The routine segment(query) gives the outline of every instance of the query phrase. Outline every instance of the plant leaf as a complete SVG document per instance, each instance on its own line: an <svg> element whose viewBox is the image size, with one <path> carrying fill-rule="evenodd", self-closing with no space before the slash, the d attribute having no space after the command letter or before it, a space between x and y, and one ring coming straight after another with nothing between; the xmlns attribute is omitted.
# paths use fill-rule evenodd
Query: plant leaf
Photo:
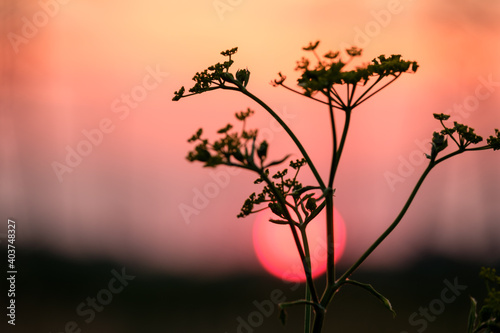
<svg viewBox="0 0 500 333"><path fill-rule="evenodd" d="M287 314L286 310L280 305L279 308L280 309L279 313L279 317L282 324L284 325L286 324Z"/></svg>
<svg viewBox="0 0 500 333"><path fill-rule="evenodd" d="M317 186L306 186L304 187L303 187L293 192L295 194L300 195L305 192L310 190L321 189Z"/></svg>
<svg viewBox="0 0 500 333"><path fill-rule="evenodd" d="M367 284L352 280L346 280L345 283L353 284L354 285L363 288L374 296L381 301L386 308L391 311L394 317L396 316L396 313L393 308L389 300L384 296L374 289L372 285L371 284Z"/></svg>
<svg viewBox="0 0 500 333"><path fill-rule="evenodd" d="M276 224L284 225L288 225L291 223L285 220L273 219L269 219L270 222Z"/></svg>
<svg viewBox="0 0 500 333"><path fill-rule="evenodd" d="M275 161L265 166L265 168L267 168L271 166L277 165L282 163L292 155L290 154L287 155L283 158L281 160Z"/></svg>
<svg viewBox="0 0 500 333"><path fill-rule="evenodd" d="M469 312L468 323L467 333L472 333L474 328L474 327L477 317L476 308L477 310L477 301L472 297L470 297L471 301L471 307Z"/></svg>

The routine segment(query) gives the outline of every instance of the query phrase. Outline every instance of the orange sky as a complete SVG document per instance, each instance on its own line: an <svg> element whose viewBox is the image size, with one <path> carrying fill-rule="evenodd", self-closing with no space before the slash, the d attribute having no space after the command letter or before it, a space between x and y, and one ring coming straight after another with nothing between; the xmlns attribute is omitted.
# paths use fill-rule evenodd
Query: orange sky
<svg viewBox="0 0 500 333"><path fill-rule="evenodd" d="M410 166L403 182L388 184L387 173L396 173L412 155L418 162L419 147L437 128L431 113L451 112L464 105L469 109L460 116L486 138L500 125L500 71L499 64L500 3L489 1L479 3L469 0L432 2L406 1L205 1L66 1L65 5L54 0L44 10L38 2L3 1L2 12L10 13L2 24L1 148L0 210L4 220L8 217L18 219L20 243L78 256L102 256L153 264L166 270L181 272L204 272L207 265L219 271L252 270L257 266L251 239L252 218L238 221L235 217L245 197L255 190L252 174L229 175L222 169L212 172L184 159L189 147L186 141L199 126L213 132L230 121L233 113L255 104L232 92L201 95L175 103L170 100L180 85L189 85L193 74L222 59L218 52L238 45L235 68L249 68L251 75L249 88L285 116L311 154L322 174L326 174L330 157L322 142L328 138L328 118L322 106L268 85L280 70L293 82L295 62L305 54L300 48L314 40L321 40L321 52L354 44L363 47L365 62L381 54L402 54L405 59L417 60L421 66L416 74L406 75L356 111L338 179L336 203L346 222L347 245L343 260L346 264L367 247L394 218L425 164ZM404 222L368 262L373 265L401 265L426 250L472 258L498 253L500 207L495 203L500 195L499 153L488 152L465 155L439 166L428 179ZM106 131L71 172L57 176L52 163L64 163L68 149L76 149L96 127ZM267 114L258 109L251 125L267 129L272 151L295 151L284 131L276 131ZM178 207L193 204L198 190L203 191L216 177L221 183L218 194L186 222ZM490 94L476 105L473 99L478 90ZM138 97L128 105L123 96L133 94ZM32 32L26 24L38 23Z"/></svg>

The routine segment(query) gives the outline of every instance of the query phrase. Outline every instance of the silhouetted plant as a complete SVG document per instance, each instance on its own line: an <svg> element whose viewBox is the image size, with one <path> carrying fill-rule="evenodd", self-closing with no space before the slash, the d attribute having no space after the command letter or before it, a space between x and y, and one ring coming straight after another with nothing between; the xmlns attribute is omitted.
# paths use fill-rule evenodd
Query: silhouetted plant
<svg viewBox="0 0 500 333"><path fill-rule="evenodd" d="M477 303L475 299L471 297L471 307L469 317L468 328L467 333L500 333L500 290L498 289L500 286L500 276L497 275L495 269L491 268L482 267L479 275L485 280L487 295L479 312L477 312Z"/></svg>
<svg viewBox="0 0 500 333"><path fill-rule="evenodd" d="M291 155L286 155L278 160L268 161L269 142L258 140L258 130L246 130L246 120L255 112L250 109L235 114L242 126L240 131L234 131L231 123L217 131L219 138L212 142L203 136L203 130L199 129L188 141L197 144L187 157L188 161L199 161L206 167L225 165L246 169L257 174L256 184L264 184L260 193L252 193L245 201L238 217L244 217L268 208L276 215L270 222L289 226L301 260L306 278L305 299L280 304L280 317L285 323L287 307L299 304L305 305L304 332L321 333L327 307L342 286L349 284L363 288L379 299L394 314L390 301L369 285L349 278L371 253L376 249L401 221L427 175L435 166L451 157L468 151L500 149L500 134L497 129L484 146L475 146L483 140L470 127L455 122L453 128L444 124L451 116L442 114L433 114L443 127L442 131L433 133L427 166L400 212L393 222L350 268L337 278L334 259L334 185L336 175L345 144L353 110L399 78L404 73L417 71L419 65L414 61L404 61L400 55L380 56L365 65L349 70L345 68L353 58L361 56L362 50L355 47L347 49L348 60L344 62L338 52L327 52L321 58L317 52L319 41L302 48L312 54L315 60L313 66L308 58L299 59L296 68L300 73L297 90L285 84L286 76L280 73L271 85L284 88L318 102L327 108L332 131L332 156L328 178L323 179L298 138L271 107L248 90L250 71L246 69L239 69L234 74L229 71L234 62L231 57L237 52L237 47L220 53L228 59L209 67L192 78L196 84L186 92L184 86L175 92L173 100L177 101L182 98L218 89L240 92L256 102L274 118L288 134L302 154L302 158L288 163L293 172L287 168L271 172L270 168L284 163ZM326 210L327 258L326 287L320 295L311 276L311 260L306 229L324 208ZM317 184L303 186L297 179L298 171L307 165L312 172ZM335 109L345 113L342 134L336 131ZM447 155L439 156L448 146L449 139L457 145L457 149Z"/></svg>

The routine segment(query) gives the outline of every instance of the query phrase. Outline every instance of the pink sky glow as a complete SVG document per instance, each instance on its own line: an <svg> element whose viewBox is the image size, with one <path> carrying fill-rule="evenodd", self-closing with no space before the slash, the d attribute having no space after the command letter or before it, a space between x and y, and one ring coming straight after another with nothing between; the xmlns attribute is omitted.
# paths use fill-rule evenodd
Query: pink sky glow
<svg viewBox="0 0 500 333"><path fill-rule="evenodd" d="M252 183L256 176L223 168L212 170L187 162L188 138L201 126L210 134L234 120L233 113L251 107L257 111L248 126L261 128L270 143L270 155L280 156L290 152L299 157L286 133L276 127L267 113L245 97L232 92L215 92L172 102L173 92L183 85L189 87L193 74L223 59L218 52L238 45L234 68L247 68L252 72L248 88L281 114L305 145L322 175L327 176L330 157L328 115L321 105L268 84L281 70L291 84L296 79L295 62L306 54L300 49L311 41L321 40L320 53L352 45L363 47L363 61L369 61L380 54L402 54L403 58L420 62L418 73L404 75L380 94L356 109L338 176L335 202L346 223L346 247L340 263L347 265L364 251L394 219L425 166L422 147L429 149L432 132L439 129L431 113L449 113L487 138L500 124L500 20L500 2L467 0L427 2L415 1L213 1L53 1L50 8L35 2L6 0L0 6L7 19L2 19L0 109L0 208L2 219L13 218L17 221L19 247L40 247L72 257L102 257L139 263L170 272L200 274L261 270L252 246L252 218L236 219L243 200L258 188ZM500 204L500 153L490 151L465 154L438 166L427 179L402 224L366 263L374 267L389 267L407 264L428 252L487 262L500 260ZM53 162L68 165L68 158L72 161L71 172L57 173ZM86 156L68 157L69 150L85 151ZM313 182L310 173L303 172L302 183ZM181 213L187 205L198 213Z"/></svg>

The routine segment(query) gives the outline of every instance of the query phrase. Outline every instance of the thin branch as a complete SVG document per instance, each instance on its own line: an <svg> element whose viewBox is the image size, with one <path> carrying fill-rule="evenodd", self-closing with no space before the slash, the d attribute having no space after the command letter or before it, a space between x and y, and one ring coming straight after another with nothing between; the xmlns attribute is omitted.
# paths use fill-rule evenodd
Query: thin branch
<svg viewBox="0 0 500 333"><path fill-rule="evenodd" d="M349 127L350 124L351 114L352 111L350 109L346 109L345 112L345 119L343 131L339 145L337 153L335 164L331 171L331 176L329 182L329 188L333 187L334 180L339 164L345 144Z"/></svg>
<svg viewBox="0 0 500 333"><path fill-rule="evenodd" d="M356 107L367 100L386 87L396 80L402 74L398 74L390 81L386 84L369 95L362 100L361 99L365 94L379 82L380 82L382 78L377 79L377 81L366 91L359 97L352 107Z"/></svg>
<svg viewBox="0 0 500 333"><path fill-rule="evenodd" d="M336 103L341 106L342 109L346 107L346 106L343 102L340 96L336 90L332 85L329 90L337 99L338 100L332 99Z"/></svg>
<svg viewBox="0 0 500 333"><path fill-rule="evenodd" d="M456 140L449 129L450 128L447 128L444 124L442 119L440 119L440 122L443 127L446 131L447 135L452 138L452 139L460 149L460 145Z"/></svg>
<svg viewBox="0 0 500 333"><path fill-rule="evenodd" d="M387 237L397 226L400 222L407 211L426 177L432 169L437 163L431 161L426 168L415 186L405 204L400 212L394 221L384 232L363 254L339 279L336 283L334 287L326 291L322 298L321 303L324 307L330 302L332 297L339 285L344 283L344 282L366 259Z"/></svg>
<svg viewBox="0 0 500 333"><path fill-rule="evenodd" d="M332 99L329 95L329 109L331 128L332 131L333 149L332 159L330 171L330 176L328 184L328 187L332 187L333 182L334 170L337 157L337 138L335 121L333 109L332 105L331 103Z"/></svg>
<svg viewBox="0 0 500 333"><path fill-rule="evenodd" d="M352 87L351 95L349 97L348 102L348 106L352 108L351 104L353 100L354 96L357 86L357 84L353 84L353 89Z"/></svg>
<svg viewBox="0 0 500 333"><path fill-rule="evenodd" d="M315 98L314 97L305 95L301 92L293 89L287 86L282 83L279 85L290 91L300 95L311 99L323 104L325 104L327 105L328 103L319 99Z"/></svg>
<svg viewBox="0 0 500 333"><path fill-rule="evenodd" d="M276 113L265 103L242 86L241 85L240 91L255 101L259 104L274 117L292 139L306 160L318 183L324 190L326 187L314 164L301 143L292 131Z"/></svg>

